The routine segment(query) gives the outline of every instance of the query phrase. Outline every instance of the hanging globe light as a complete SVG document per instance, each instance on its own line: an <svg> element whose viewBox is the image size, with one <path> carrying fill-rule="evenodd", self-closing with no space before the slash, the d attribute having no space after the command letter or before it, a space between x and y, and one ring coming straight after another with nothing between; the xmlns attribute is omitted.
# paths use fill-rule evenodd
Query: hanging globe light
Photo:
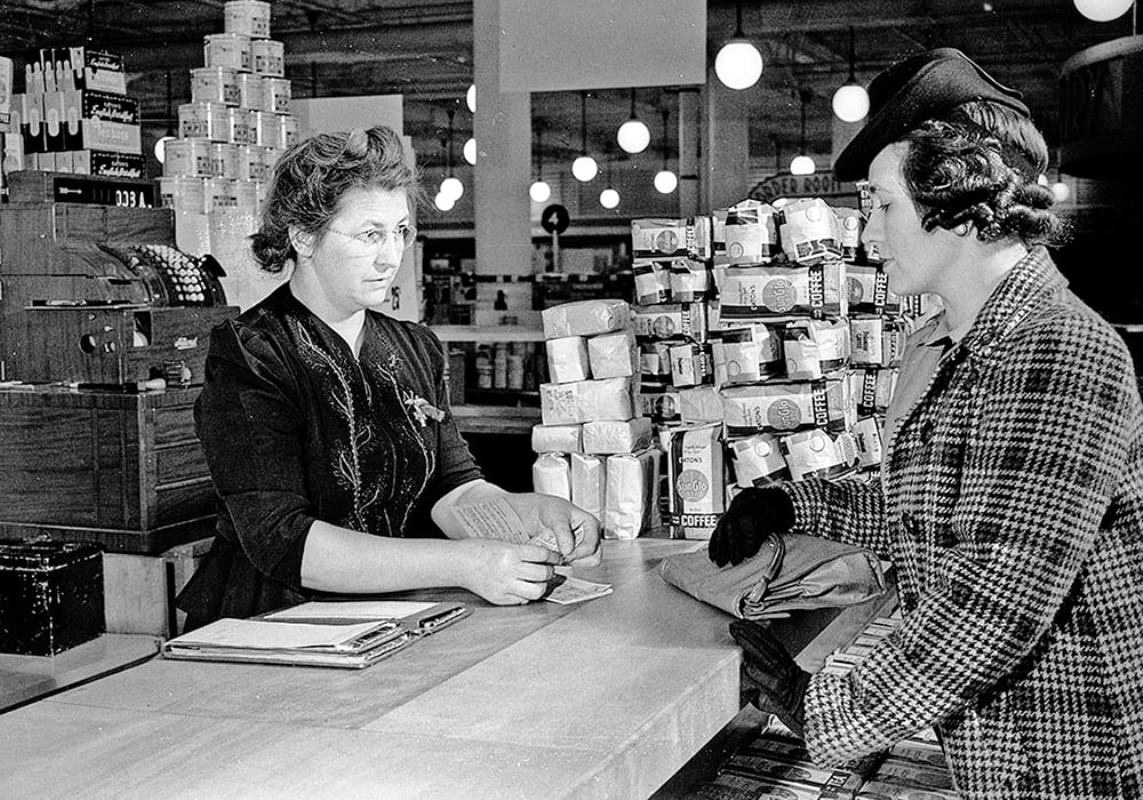
<svg viewBox="0 0 1143 800"><path fill-rule="evenodd" d="M445 212L450 211L455 205L456 199L450 196L446 195L443 193L438 193L434 199L434 204L440 211Z"/></svg>
<svg viewBox="0 0 1143 800"><path fill-rule="evenodd" d="M816 167L815 163L811 157L804 154L800 154L791 160L789 169L791 174L799 176L814 174Z"/></svg>
<svg viewBox="0 0 1143 800"><path fill-rule="evenodd" d="M849 75L846 83L837 89L832 98L832 109L837 118L848 123L855 123L865 118L868 113L870 103L868 93L864 87L857 81L855 75L854 28L851 26L849 44Z"/></svg>
<svg viewBox="0 0 1143 800"><path fill-rule="evenodd" d="M631 104L630 117L619 128L617 132L617 142L625 152L633 154L642 152L650 145L650 131L646 124L637 118L635 108L635 89L631 88Z"/></svg>
<svg viewBox="0 0 1143 800"><path fill-rule="evenodd" d="M741 2L736 5L737 26L733 37L725 43L718 53L715 60L715 72L720 81L729 88L736 90L746 89L756 84L763 71L763 59L756 46L745 37L742 28Z"/></svg>
<svg viewBox="0 0 1143 800"><path fill-rule="evenodd" d="M165 150L168 142L176 140L175 136L169 134L161 137L155 142L154 149L154 154L159 163L161 164L165 162Z"/></svg>
<svg viewBox="0 0 1143 800"><path fill-rule="evenodd" d="M471 84L466 91L466 105L471 113L475 113L476 109L476 89L475 84Z"/></svg>
<svg viewBox="0 0 1143 800"><path fill-rule="evenodd" d="M530 196L533 202L540 203L545 203L551 198L551 186L540 178L531 184L529 191Z"/></svg>
<svg viewBox="0 0 1143 800"><path fill-rule="evenodd" d="M471 137L464 144L462 152L464 159L471 165L475 165L477 157L477 147L475 138Z"/></svg>
<svg viewBox="0 0 1143 800"><path fill-rule="evenodd" d="M454 202L464 195L464 183L454 176L450 175L443 180L440 185L439 190L440 195L444 195L452 198Z"/></svg>
<svg viewBox="0 0 1143 800"><path fill-rule="evenodd" d="M675 173L668 169L662 169L654 176L654 185L657 191L663 194L669 194L675 191L678 185L678 179Z"/></svg>
<svg viewBox="0 0 1143 800"><path fill-rule="evenodd" d="M1097 22L1105 22L1113 20L1124 14L1133 4L1133 0L1074 0L1074 5L1081 14L1088 19Z"/></svg>
<svg viewBox="0 0 1143 800"><path fill-rule="evenodd" d="M607 209L613 209L617 207L620 201L620 196L616 189L608 188L601 192L599 199L600 205Z"/></svg>
<svg viewBox="0 0 1143 800"><path fill-rule="evenodd" d="M588 182L594 179L598 173L598 164L591 156L585 155L581 155L574 160L572 167L572 172L575 178L582 182Z"/></svg>

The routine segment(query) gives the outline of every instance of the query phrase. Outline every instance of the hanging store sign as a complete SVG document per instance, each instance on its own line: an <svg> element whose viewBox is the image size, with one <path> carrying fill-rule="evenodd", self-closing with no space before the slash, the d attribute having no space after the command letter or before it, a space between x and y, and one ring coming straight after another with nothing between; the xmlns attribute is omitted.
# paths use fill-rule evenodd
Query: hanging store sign
<svg viewBox="0 0 1143 800"><path fill-rule="evenodd" d="M854 183L837 181L832 172L823 172L810 175L794 175L787 173L782 173L763 179L750 190L748 197L763 202L769 203L779 198L820 197L857 197L857 190Z"/></svg>

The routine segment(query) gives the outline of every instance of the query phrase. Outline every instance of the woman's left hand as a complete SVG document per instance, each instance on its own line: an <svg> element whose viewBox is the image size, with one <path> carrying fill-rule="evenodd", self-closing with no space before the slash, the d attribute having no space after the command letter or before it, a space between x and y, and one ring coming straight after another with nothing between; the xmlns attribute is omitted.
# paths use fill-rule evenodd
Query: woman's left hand
<svg viewBox="0 0 1143 800"><path fill-rule="evenodd" d="M532 532L532 538L554 543L565 563L577 562L583 566L594 566L600 562L599 548L600 538L599 524L594 516L562 498L536 493L507 493L506 497L523 522L525 530Z"/></svg>

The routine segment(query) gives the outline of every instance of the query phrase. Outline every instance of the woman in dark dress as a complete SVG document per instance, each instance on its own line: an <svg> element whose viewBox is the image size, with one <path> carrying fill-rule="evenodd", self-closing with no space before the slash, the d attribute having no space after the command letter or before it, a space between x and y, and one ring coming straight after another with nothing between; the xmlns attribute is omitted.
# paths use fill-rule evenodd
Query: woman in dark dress
<svg viewBox="0 0 1143 800"><path fill-rule="evenodd" d="M387 127L317 135L289 149L276 165L253 251L263 269L275 274L290 268L290 278L262 302L213 331L204 387L196 406L196 426L220 501L217 535L210 554L177 599L190 629L223 616L244 617L304 600L316 592L373 593L445 586L461 586L496 604L522 604L541 597L557 563L598 558L599 529L594 517L561 499L537 494L511 494L483 480L451 416L444 381L444 359L438 339L424 326L392 319L378 312L415 231L409 224L409 205L421 196L415 173L406 163L399 137ZM509 505L532 535L544 535L549 546L468 537L455 509L495 498Z"/></svg>

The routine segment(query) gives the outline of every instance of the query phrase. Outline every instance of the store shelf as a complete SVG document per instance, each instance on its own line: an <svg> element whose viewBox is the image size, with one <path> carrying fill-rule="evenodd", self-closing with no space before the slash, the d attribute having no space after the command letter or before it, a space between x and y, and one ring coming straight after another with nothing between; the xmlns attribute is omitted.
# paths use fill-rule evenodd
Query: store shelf
<svg viewBox="0 0 1143 800"><path fill-rule="evenodd" d="M487 343L512 342L536 342L543 341L543 333L541 329L529 326L504 325L491 327L484 326L434 325L430 328L442 342L464 342Z"/></svg>
<svg viewBox="0 0 1143 800"><path fill-rule="evenodd" d="M460 432L467 434L510 434L529 435L533 426L540 423L541 419L540 409L535 407L518 406L461 404L452 406L452 413Z"/></svg>

